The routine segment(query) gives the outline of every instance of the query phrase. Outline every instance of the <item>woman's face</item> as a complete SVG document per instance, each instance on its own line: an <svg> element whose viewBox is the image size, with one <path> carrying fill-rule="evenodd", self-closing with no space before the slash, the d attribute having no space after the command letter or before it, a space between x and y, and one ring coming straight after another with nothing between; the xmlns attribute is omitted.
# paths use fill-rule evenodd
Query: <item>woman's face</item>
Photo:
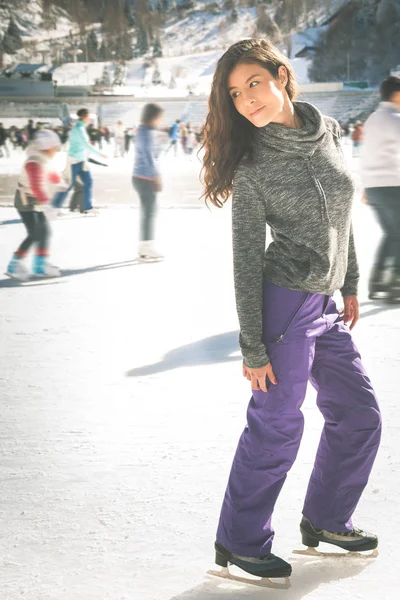
<svg viewBox="0 0 400 600"><path fill-rule="evenodd" d="M259 63L249 64L242 63L236 66L231 73L228 79L228 90L237 111L255 126L260 128L265 126L272 122L279 122L279 115L283 109L285 97L284 92L287 81L287 75L285 67L279 67L278 76L277 80L265 69Z"/></svg>

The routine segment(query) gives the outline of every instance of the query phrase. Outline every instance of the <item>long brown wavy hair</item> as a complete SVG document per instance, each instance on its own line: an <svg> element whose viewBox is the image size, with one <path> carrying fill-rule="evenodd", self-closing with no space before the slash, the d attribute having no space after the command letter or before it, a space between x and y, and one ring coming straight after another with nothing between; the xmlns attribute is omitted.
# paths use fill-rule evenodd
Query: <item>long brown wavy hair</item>
<svg viewBox="0 0 400 600"><path fill-rule="evenodd" d="M287 57L267 40L251 38L240 41L231 46L219 60L214 74L208 106L208 113L204 127L202 148L205 149L201 179L205 189L203 196L206 202L211 201L216 207L222 207L231 194L234 173L239 163L245 156L251 159L252 142L255 126L238 112L228 91L228 79L230 74L239 63L259 64L277 79L279 66L284 66L287 71L288 79L286 90L291 101L296 97L297 87L294 71Z"/></svg>

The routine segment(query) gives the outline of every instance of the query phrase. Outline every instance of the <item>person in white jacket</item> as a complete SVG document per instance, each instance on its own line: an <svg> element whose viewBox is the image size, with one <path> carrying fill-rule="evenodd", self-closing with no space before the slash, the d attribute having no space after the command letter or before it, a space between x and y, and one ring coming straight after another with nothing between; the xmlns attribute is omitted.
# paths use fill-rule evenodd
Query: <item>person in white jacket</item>
<svg viewBox="0 0 400 600"><path fill-rule="evenodd" d="M114 130L114 141L115 145L114 152L114 157L116 158L124 156L125 152L125 128L122 121L118 121L114 127L113 132Z"/></svg>
<svg viewBox="0 0 400 600"><path fill-rule="evenodd" d="M383 236L376 255L369 282L369 299L376 299L383 293L388 301L396 302L400 301L400 77L391 75L382 82L380 89L381 95L381 101L376 111L370 115L364 126L364 138L361 156L361 171L362 181L365 191L365 201L372 207L376 214L383 231ZM391 269L389 278L388 273L389 260Z"/></svg>

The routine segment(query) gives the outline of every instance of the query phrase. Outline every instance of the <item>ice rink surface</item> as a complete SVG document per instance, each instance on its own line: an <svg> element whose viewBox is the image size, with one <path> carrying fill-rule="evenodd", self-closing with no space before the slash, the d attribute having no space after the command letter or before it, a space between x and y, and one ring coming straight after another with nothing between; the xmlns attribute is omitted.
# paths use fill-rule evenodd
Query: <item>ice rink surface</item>
<svg viewBox="0 0 400 600"><path fill-rule="evenodd" d="M159 210L158 243L167 259L160 264L139 264L135 261L139 214L136 208L119 205L103 209L97 218L67 216L53 222L52 259L64 271L61 279L18 284L2 276L11 254L24 235L13 208L0 208L0 439L0 600L274 600L281 597L287 600L390 600L398 595L398 539L400 519L398 507L400 422L396 376L400 367L400 307L368 301L366 285L369 268L380 233L370 209L357 200L354 211L355 234L362 275L360 294L362 317L353 334L380 400L384 424L382 445L368 486L354 517L355 525L379 534L381 555L373 561L352 558L318 559L291 555L294 548L301 548L298 528L303 500L322 426L311 387L304 405L306 426L300 453L281 494L274 517L276 536L273 551L293 564L292 588L287 591L266 590L208 577L205 572L213 566L213 545L218 515L236 443L245 424L246 409L251 393L248 382L242 378L233 288L229 206L222 210L172 208ZM167 168L171 176L184 172L196 180L196 166L181 162ZM119 169L110 169L110 180L120 177Z"/></svg>

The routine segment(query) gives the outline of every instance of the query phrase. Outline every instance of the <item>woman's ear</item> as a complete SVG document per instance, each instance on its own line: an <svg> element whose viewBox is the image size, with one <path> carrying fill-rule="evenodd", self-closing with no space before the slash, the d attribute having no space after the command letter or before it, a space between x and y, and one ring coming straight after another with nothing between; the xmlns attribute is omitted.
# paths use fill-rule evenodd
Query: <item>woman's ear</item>
<svg viewBox="0 0 400 600"><path fill-rule="evenodd" d="M281 65L278 69L278 76L279 80L282 85L283 88L285 88L288 82L288 78L287 71L285 66Z"/></svg>

